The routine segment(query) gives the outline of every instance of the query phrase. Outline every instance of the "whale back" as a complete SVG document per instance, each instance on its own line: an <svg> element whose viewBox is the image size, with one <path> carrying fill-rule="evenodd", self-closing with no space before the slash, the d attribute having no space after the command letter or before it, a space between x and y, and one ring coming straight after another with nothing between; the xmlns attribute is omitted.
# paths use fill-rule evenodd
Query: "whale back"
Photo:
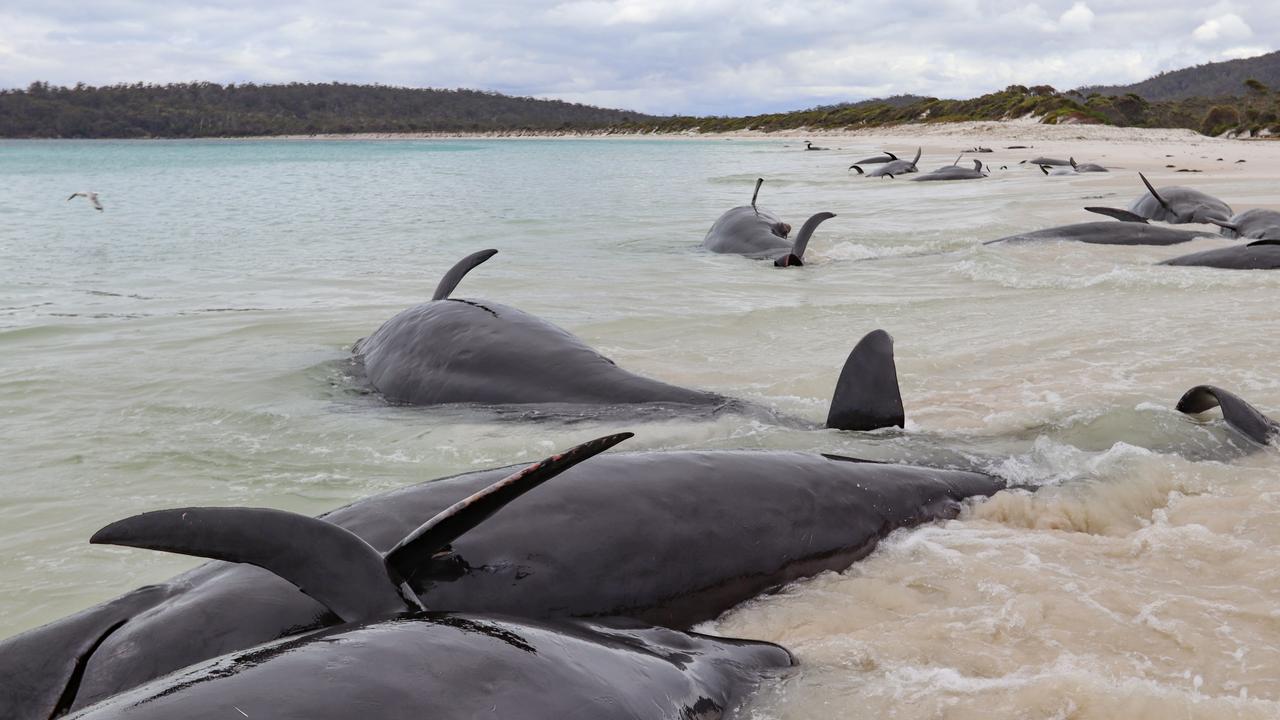
<svg viewBox="0 0 1280 720"><path fill-rule="evenodd" d="M715 221L703 240L703 246L710 252L740 254L759 257L773 256L780 252L790 251L793 243L787 239L783 221L768 210L758 210L748 206L739 206L726 211Z"/></svg>
<svg viewBox="0 0 1280 720"><path fill-rule="evenodd" d="M1209 222L1211 220L1227 221L1232 215L1232 210L1227 204L1219 199L1192 188L1180 186L1169 186L1155 190L1143 177L1143 181L1148 185L1148 192L1132 201L1127 211L1148 219L1176 224Z"/></svg>
<svg viewBox="0 0 1280 720"><path fill-rule="evenodd" d="M360 344L359 351L369 383L392 402L422 405L457 403L502 404L555 403L588 404L659 402L702 404L722 401L719 396L678 387L639 376L622 369L566 330L515 308L485 301L449 299L419 304L394 316Z"/></svg>
<svg viewBox="0 0 1280 720"><path fill-rule="evenodd" d="M1211 267L1225 269L1242 269L1263 270L1280 269L1280 245L1271 240L1260 240L1248 244L1210 250L1189 254L1163 261L1161 265Z"/></svg>
<svg viewBox="0 0 1280 720"><path fill-rule="evenodd" d="M188 668L88 708L79 720L223 720L247 715L336 720L356 717L466 719L484 716L556 720L567 717L692 718L737 705L766 674L789 667L793 662L787 650L769 643L701 636L621 621L544 621L436 613L337 628L275 642Z"/></svg>

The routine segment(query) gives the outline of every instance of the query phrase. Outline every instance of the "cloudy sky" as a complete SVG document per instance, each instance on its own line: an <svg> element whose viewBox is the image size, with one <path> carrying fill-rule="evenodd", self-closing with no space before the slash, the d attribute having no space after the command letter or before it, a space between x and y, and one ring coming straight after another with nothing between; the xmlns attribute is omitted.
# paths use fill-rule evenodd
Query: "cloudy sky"
<svg viewBox="0 0 1280 720"><path fill-rule="evenodd" d="M419 87L470 87L660 113L737 114L777 111L907 92L945 97L968 97L1013 84L1050 84L1062 89L1088 84L1136 82L1160 71L1210 61L1252 56L1280 48L1280 0L697 0L378 0L346 1L176 0L5 0L0 5L0 87L24 87L37 78L57 84L178 81L255 82L320 81L371 82Z"/></svg>

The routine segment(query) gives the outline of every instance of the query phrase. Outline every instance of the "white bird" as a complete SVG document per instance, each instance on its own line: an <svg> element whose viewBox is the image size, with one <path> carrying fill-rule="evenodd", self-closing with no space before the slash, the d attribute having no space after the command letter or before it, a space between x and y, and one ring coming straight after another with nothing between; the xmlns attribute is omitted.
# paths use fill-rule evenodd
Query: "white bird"
<svg viewBox="0 0 1280 720"><path fill-rule="evenodd" d="M96 210L103 211L103 207L99 200L99 193L95 191L83 191L79 192L75 192L66 199L69 201L77 197L84 197L88 199Z"/></svg>

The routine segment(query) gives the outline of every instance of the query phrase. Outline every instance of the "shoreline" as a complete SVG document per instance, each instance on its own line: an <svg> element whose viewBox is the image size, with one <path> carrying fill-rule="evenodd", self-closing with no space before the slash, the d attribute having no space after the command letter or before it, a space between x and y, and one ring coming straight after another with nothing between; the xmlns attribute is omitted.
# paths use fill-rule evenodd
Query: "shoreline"
<svg viewBox="0 0 1280 720"><path fill-rule="evenodd" d="M692 130L673 132L601 130L595 131L533 131L529 130L474 132L455 131L330 133L202 137L96 138L0 138L0 141L38 140L43 141L75 140L146 141L383 141L428 140L748 140L754 141L819 139L826 140L910 140L914 138L963 138L970 144L1078 141L1113 143L1268 144L1280 137L1210 137L1185 128L1145 128L1092 124L1044 124L1028 119L998 121L970 121L889 125L862 128L816 129L799 128L771 131L745 130L703 133Z"/></svg>

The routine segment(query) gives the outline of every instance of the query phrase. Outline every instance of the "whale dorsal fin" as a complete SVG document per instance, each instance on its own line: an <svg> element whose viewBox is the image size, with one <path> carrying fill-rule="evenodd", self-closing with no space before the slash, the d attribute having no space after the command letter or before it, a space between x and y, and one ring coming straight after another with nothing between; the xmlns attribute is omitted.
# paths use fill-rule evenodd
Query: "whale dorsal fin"
<svg viewBox="0 0 1280 720"><path fill-rule="evenodd" d="M467 256L458 262L444 275L431 298L433 301L446 299L470 270L484 262L497 253L497 249L486 249Z"/></svg>
<svg viewBox="0 0 1280 720"><path fill-rule="evenodd" d="M1268 443L1272 437L1280 433L1280 425L1231 392L1209 385L1199 385L1185 392L1176 406L1178 411L1189 414L1198 414L1219 406L1225 421L1230 426L1256 442L1263 444Z"/></svg>
<svg viewBox="0 0 1280 720"><path fill-rule="evenodd" d="M1139 175L1142 181L1150 193L1164 209L1171 211L1169 204L1163 199L1152 185L1140 171Z"/></svg>
<svg viewBox="0 0 1280 720"><path fill-rule="evenodd" d="M151 549L254 565L270 571L326 606L345 622L357 622L422 608L412 590L400 589L416 568L414 563L427 563L432 555L524 493L581 462L632 436L624 432L590 441L525 468L441 512L403 540L385 556L355 534L326 520L273 509L233 507L194 507L148 512L113 523L96 532L89 542Z"/></svg>
<svg viewBox="0 0 1280 720"><path fill-rule="evenodd" d="M889 151L883 151L886 156L892 161L897 161L898 157L893 153Z"/></svg>
<svg viewBox="0 0 1280 720"><path fill-rule="evenodd" d="M1089 206L1082 209L1090 212L1103 215L1117 219L1123 222L1132 222L1136 223L1149 224L1146 218L1124 209L1095 206Z"/></svg>
<svg viewBox="0 0 1280 720"><path fill-rule="evenodd" d="M826 424L830 428L846 430L870 430L891 426L904 427L905 420L894 360L892 337L883 330L875 330L865 336L850 353L837 383Z"/></svg>
<svg viewBox="0 0 1280 720"><path fill-rule="evenodd" d="M978 159L973 160L974 166L975 171L980 172L982 171L983 165Z"/></svg>
<svg viewBox="0 0 1280 720"><path fill-rule="evenodd" d="M400 581L392 578L380 553L362 539L346 529L320 519L275 509L235 507L192 507L148 512L112 523L95 533L89 542L158 550L259 566L292 583L348 623L408 610L405 599L397 590Z"/></svg>
<svg viewBox="0 0 1280 720"><path fill-rule="evenodd" d="M864 172L859 166L855 164L856 165L851 165L849 168L857 171L859 175L865 174L864 173Z"/></svg>
<svg viewBox="0 0 1280 720"><path fill-rule="evenodd" d="M1246 247L1256 247L1270 245L1280 245L1280 239L1261 239L1247 244Z"/></svg>
<svg viewBox="0 0 1280 720"><path fill-rule="evenodd" d="M815 214L808 218L798 233L790 253L774 261L777 267L803 266L803 257L812 234L821 223L836 216L834 213L825 212Z"/></svg>
<svg viewBox="0 0 1280 720"><path fill-rule="evenodd" d="M633 436L629 431L599 438L585 443L526 467L471 495L437 514L407 536L386 554L386 563L404 578L411 579L419 568L427 566L434 555L449 546L453 541L491 516L507 504L571 467L604 451Z"/></svg>
<svg viewBox="0 0 1280 720"><path fill-rule="evenodd" d="M862 464L891 464L884 461L880 461L828 453L819 453L824 458L833 461L840 462L844 462Z"/></svg>

